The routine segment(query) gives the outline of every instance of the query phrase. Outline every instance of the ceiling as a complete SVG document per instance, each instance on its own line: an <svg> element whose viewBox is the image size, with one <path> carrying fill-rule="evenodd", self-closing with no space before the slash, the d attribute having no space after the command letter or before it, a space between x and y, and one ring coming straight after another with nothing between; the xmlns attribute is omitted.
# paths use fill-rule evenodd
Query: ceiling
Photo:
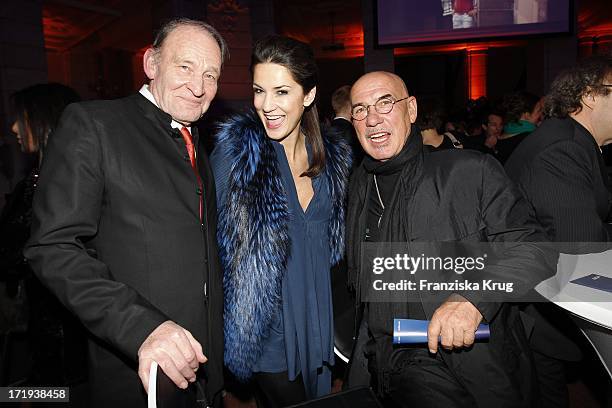
<svg viewBox="0 0 612 408"><path fill-rule="evenodd" d="M45 45L48 50L63 52L93 38L101 47L105 47L136 52L151 43L154 26L154 17L160 13L160 9L168 9L173 2L161 0L43 0L43 14ZM275 9L274 21L278 31L307 41L328 56L333 57L342 47L344 56L356 50L363 50L362 8L360 0L271 0ZM609 0L579 0L578 24L579 32L612 32L612 9L609 5ZM225 0L224 3L233 3L237 0ZM220 0L211 0L211 2L223 2ZM251 2L243 0L243 4Z"/></svg>
<svg viewBox="0 0 612 408"><path fill-rule="evenodd" d="M363 51L363 32L362 23L361 0L325 0L319 1L297 0L275 0L275 22L279 32L307 41L314 47L319 57L349 56L362 55Z"/></svg>
<svg viewBox="0 0 612 408"><path fill-rule="evenodd" d="M46 49L53 51L67 51L94 37L103 48L107 47L132 51L136 51L151 42L152 23L151 12L153 2L145 0L43 0L43 27Z"/></svg>
<svg viewBox="0 0 612 408"><path fill-rule="evenodd" d="M163 0L43 0L43 21L45 45L48 50L61 52L70 50L94 36L103 46L131 51L137 51L151 42L154 25L152 21L157 9L163 7ZM300 0L273 0L275 12L275 21L278 31L322 46L343 44L347 47L363 45L363 35L361 27L361 11L360 0L324 0L320 1Z"/></svg>

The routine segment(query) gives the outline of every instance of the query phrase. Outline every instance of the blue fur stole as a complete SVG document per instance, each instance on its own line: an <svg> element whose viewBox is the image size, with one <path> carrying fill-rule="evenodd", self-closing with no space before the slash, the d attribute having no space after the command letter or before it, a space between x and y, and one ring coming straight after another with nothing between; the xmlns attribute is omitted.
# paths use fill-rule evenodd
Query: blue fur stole
<svg viewBox="0 0 612 408"><path fill-rule="evenodd" d="M287 200L274 148L259 118L252 112L246 115L236 115L221 125L217 138L217 144L227 151L232 162L228 182L226 202L218 204L218 239L220 256L224 274L223 280L225 300L224 314L225 364L239 380L246 381L251 377L253 368L261 355L264 341L268 337L272 316L282 305L282 280L285 273L291 245L288 234L289 213ZM350 148L343 140L324 137L325 155L325 167L320 176L325 177L333 203L328 227L331 252L330 266L338 262L344 254L344 227L348 177L351 161Z"/></svg>

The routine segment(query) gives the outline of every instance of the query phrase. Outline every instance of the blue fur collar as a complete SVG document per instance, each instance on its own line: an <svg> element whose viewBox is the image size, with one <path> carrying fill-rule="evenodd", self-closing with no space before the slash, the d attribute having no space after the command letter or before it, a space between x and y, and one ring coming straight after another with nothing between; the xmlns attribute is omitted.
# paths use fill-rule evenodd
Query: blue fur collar
<svg viewBox="0 0 612 408"><path fill-rule="evenodd" d="M281 307L282 295L282 281L289 256L290 244L288 229L289 209L274 148L257 116L252 112L246 115L236 115L221 125L217 138L217 144L228 150L232 164L228 181L226 203L219 203L218 236L219 249L224 275L225 306L224 310L225 364L238 379L245 381L251 377L253 368L261 355L263 342L268 337L272 316ZM331 252L330 265L337 263L344 255L344 226L347 183L350 166L350 148L341 138L324 138L326 164L321 176L325 177L333 203L328 227Z"/></svg>

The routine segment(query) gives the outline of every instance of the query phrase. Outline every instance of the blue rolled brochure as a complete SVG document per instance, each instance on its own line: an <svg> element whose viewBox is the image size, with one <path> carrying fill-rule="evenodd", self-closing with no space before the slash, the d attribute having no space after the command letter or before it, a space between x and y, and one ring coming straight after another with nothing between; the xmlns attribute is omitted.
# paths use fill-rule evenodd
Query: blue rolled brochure
<svg viewBox="0 0 612 408"><path fill-rule="evenodd" d="M427 320L403 319L394 319L393 330L393 344L422 344L427 343L427 332L429 321ZM490 336L489 324L480 324L475 333L475 340L488 340Z"/></svg>

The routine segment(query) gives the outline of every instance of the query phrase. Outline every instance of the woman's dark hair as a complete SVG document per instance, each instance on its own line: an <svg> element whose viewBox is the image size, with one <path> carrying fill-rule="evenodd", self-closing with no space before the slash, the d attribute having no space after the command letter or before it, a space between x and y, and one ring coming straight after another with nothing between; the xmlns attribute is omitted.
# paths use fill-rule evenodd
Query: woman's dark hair
<svg viewBox="0 0 612 408"><path fill-rule="evenodd" d="M80 100L79 95L70 87L57 83L50 83L46 84L37 84L18 91L12 94L10 98L11 103L20 134L27 134L28 128L31 133L34 140L36 151L41 152L46 144L47 137L56 127L60 117L65 107L69 104Z"/></svg>
<svg viewBox="0 0 612 408"><path fill-rule="evenodd" d="M502 99L501 106L504 112L504 123L513 123L518 122L524 113L531 113L540 99L538 96L526 91L517 91L505 95Z"/></svg>
<svg viewBox="0 0 612 408"><path fill-rule="evenodd" d="M319 75L312 48L306 43L284 36L272 35L263 38L255 43L251 61L251 74L256 65L263 63L273 63L285 67L291 74L294 79L302 88L305 95L318 85ZM306 141L310 145L312 154L310 166L301 176L314 177L320 174L325 165L325 153L315 98L312 104L306 108L302 117L302 129L306 137Z"/></svg>
<svg viewBox="0 0 612 408"><path fill-rule="evenodd" d="M603 86L606 79L612 79L612 57L595 56L584 60L574 67L563 72L556 77L551 86L550 93L546 96L544 104L544 115L548 117L566 118L570 113L579 113L582 109L582 98L589 93L605 96L611 92L611 88Z"/></svg>

